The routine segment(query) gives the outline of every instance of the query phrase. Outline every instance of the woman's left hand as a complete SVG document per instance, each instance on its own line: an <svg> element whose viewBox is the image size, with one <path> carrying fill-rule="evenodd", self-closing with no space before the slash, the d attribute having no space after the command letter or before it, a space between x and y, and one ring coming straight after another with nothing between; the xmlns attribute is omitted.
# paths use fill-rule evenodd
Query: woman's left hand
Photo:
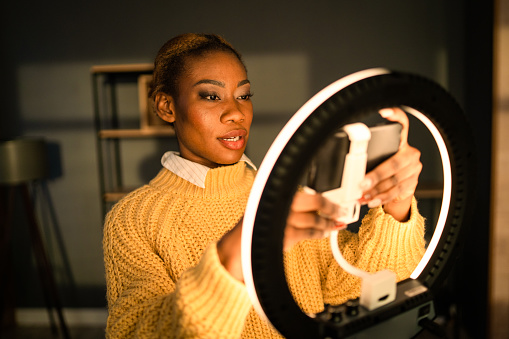
<svg viewBox="0 0 509 339"><path fill-rule="evenodd" d="M380 111L381 116L388 120L400 123L402 126L401 139L399 151L367 174L361 184L361 188L364 193L360 203L366 203L370 207L374 207L382 205L386 213L390 214L398 221L407 221L409 217L411 202L418 183L418 178L422 169L422 164L420 160L420 151L408 144L408 139L409 121L405 112L398 108L388 108Z"/></svg>

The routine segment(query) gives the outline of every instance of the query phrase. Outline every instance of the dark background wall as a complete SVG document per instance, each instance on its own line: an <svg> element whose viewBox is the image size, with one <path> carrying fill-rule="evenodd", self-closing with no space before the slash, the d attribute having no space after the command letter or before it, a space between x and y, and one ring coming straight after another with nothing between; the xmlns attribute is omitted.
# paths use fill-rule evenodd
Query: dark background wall
<svg viewBox="0 0 509 339"><path fill-rule="evenodd" d="M265 151L288 118L314 93L338 78L358 70L380 66L420 74L433 79L449 89L476 122L480 142L478 146L483 156L479 174L489 176L491 116L491 44L492 4L488 1L375 1L261 1L253 2L129 1L93 0L81 3L59 1L47 3L28 0L24 2L8 1L0 12L1 55L0 138L5 139L21 135L43 136L58 146L61 174L50 181L49 185L78 296L66 300L67 305L74 307L104 307L104 279L101 248L102 228L94 133L90 69L92 65L125 63L152 62L158 48L172 36L185 32L214 32L222 35L244 54L254 86L255 119L249 155L259 164ZM459 299L472 292L479 312L486 310L487 276L482 267L487 267L488 233L481 232L457 274L471 277L470 287L462 286ZM126 163L135 169L130 179L135 184L146 182L158 167L158 158L166 146L147 142L141 145L126 145L135 156ZM33 273L26 246L19 245L17 272L20 306L38 306L40 301L28 282ZM488 225L489 201L489 185L479 191L479 223ZM136 98L129 95L122 104L128 115L136 115ZM484 321L475 320L479 325L470 331L484 331ZM156 164L149 169L139 165L140 160ZM60 257L56 250L54 255L58 274ZM473 262L482 270L474 275ZM473 320L468 310L463 317Z"/></svg>

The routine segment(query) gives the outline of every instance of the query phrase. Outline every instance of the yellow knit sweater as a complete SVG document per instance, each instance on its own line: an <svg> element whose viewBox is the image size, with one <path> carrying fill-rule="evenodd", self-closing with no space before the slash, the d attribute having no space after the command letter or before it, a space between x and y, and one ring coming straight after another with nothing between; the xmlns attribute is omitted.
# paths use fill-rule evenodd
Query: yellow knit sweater
<svg viewBox="0 0 509 339"><path fill-rule="evenodd" d="M109 314L107 326L107 338L280 338L279 334L268 324L259 318L252 308L244 285L232 278L219 262L216 245L216 241L239 221L243 214L255 173L242 162L234 165L208 170L204 190L164 169L148 184L133 192L116 204L106 218L103 243L106 272ZM400 224L380 208L371 210L365 218L358 234L340 232L339 240L343 256L353 264L365 270L372 271L388 268L396 272L399 279L407 278L419 261L424 251L424 222L413 201L410 221ZM327 239L302 242L285 255L285 266L288 282L296 301L305 312L320 312L325 303L341 303L360 294L360 283L358 279L346 273L334 262Z"/></svg>

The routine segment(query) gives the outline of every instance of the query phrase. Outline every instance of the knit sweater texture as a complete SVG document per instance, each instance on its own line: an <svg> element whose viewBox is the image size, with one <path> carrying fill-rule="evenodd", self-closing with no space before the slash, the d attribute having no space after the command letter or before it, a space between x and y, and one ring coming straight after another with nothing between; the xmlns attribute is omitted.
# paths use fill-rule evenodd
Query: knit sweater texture
<svg viewBox="0 0 509 339"><path fill-rule="evenodd" d="M117 203L106 217L103 243L107 285L107 294L109 313L106 334L108 338L281 338L278 332L258 316L252 307L245 286L230 276L219 261L216 244L221 237L236 225L243 215L255 174L243 161L234 165L211 169L207 175L204 188L197 187L164 168L149 184L136 190ZM353 265L370 272L389 269L397 273L398 281L409 277L424 253L424 221L418 212L414 198L409 222L399 223L380 208L371 209L365 217L358 233L341 231L338 240L343 256ZM339 304L360 295L360 280L343 271L334 261L328 239L302 241L284 256L287 281L297 303L304 312L321 312L325 303Z"/></svg>

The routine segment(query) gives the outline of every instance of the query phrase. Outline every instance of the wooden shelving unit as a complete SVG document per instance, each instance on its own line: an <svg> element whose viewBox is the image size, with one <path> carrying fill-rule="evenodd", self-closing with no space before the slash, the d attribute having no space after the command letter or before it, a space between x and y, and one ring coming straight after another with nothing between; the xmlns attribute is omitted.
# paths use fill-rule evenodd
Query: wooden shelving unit
<svg viewBox="0 0 509 339"><path fill-rule="evenodd" d="M443 190L443 184L441 183L419 183L417 188L415 192L415 197L418 199L438 199L442 198Z"/></svg>
<svg viewBox="0 0 509 339"><path fill-rule="evenodd" d="M173 129L164 129L159 129L146 130L142 129L107 129L98 131L99 138L105 139L124 138L139 138L162 137L170 137L175 135Z"/></svg>
<svg viewBox="0 0 509 339"><path fill-rule="evenodd" d="M114 203L118 201L126 195L135 189L137 187L133 187L129 188L126 187L122 188L118 188L117 190L113 191L109 191L104 193L103 197L102 197L105 203Z"/></svg>
<svg viewBox="0 0 509 339"><path fill-rule="evenodd" d="M92 78L95 126L100 187L100 196L103 216L108 212L108 205L117 201L135 188L126 188L123 177L126 169L122 168L120 140L125 139L171 138L175 135L173 128L158 118L153 112L147 97L148 86L153 70L153 64L120 64L92 66L90 70ZM139 112L139 128L121 128L122 114L118 107L117 87L119 83L134 82L138 88Z"/></svg>

